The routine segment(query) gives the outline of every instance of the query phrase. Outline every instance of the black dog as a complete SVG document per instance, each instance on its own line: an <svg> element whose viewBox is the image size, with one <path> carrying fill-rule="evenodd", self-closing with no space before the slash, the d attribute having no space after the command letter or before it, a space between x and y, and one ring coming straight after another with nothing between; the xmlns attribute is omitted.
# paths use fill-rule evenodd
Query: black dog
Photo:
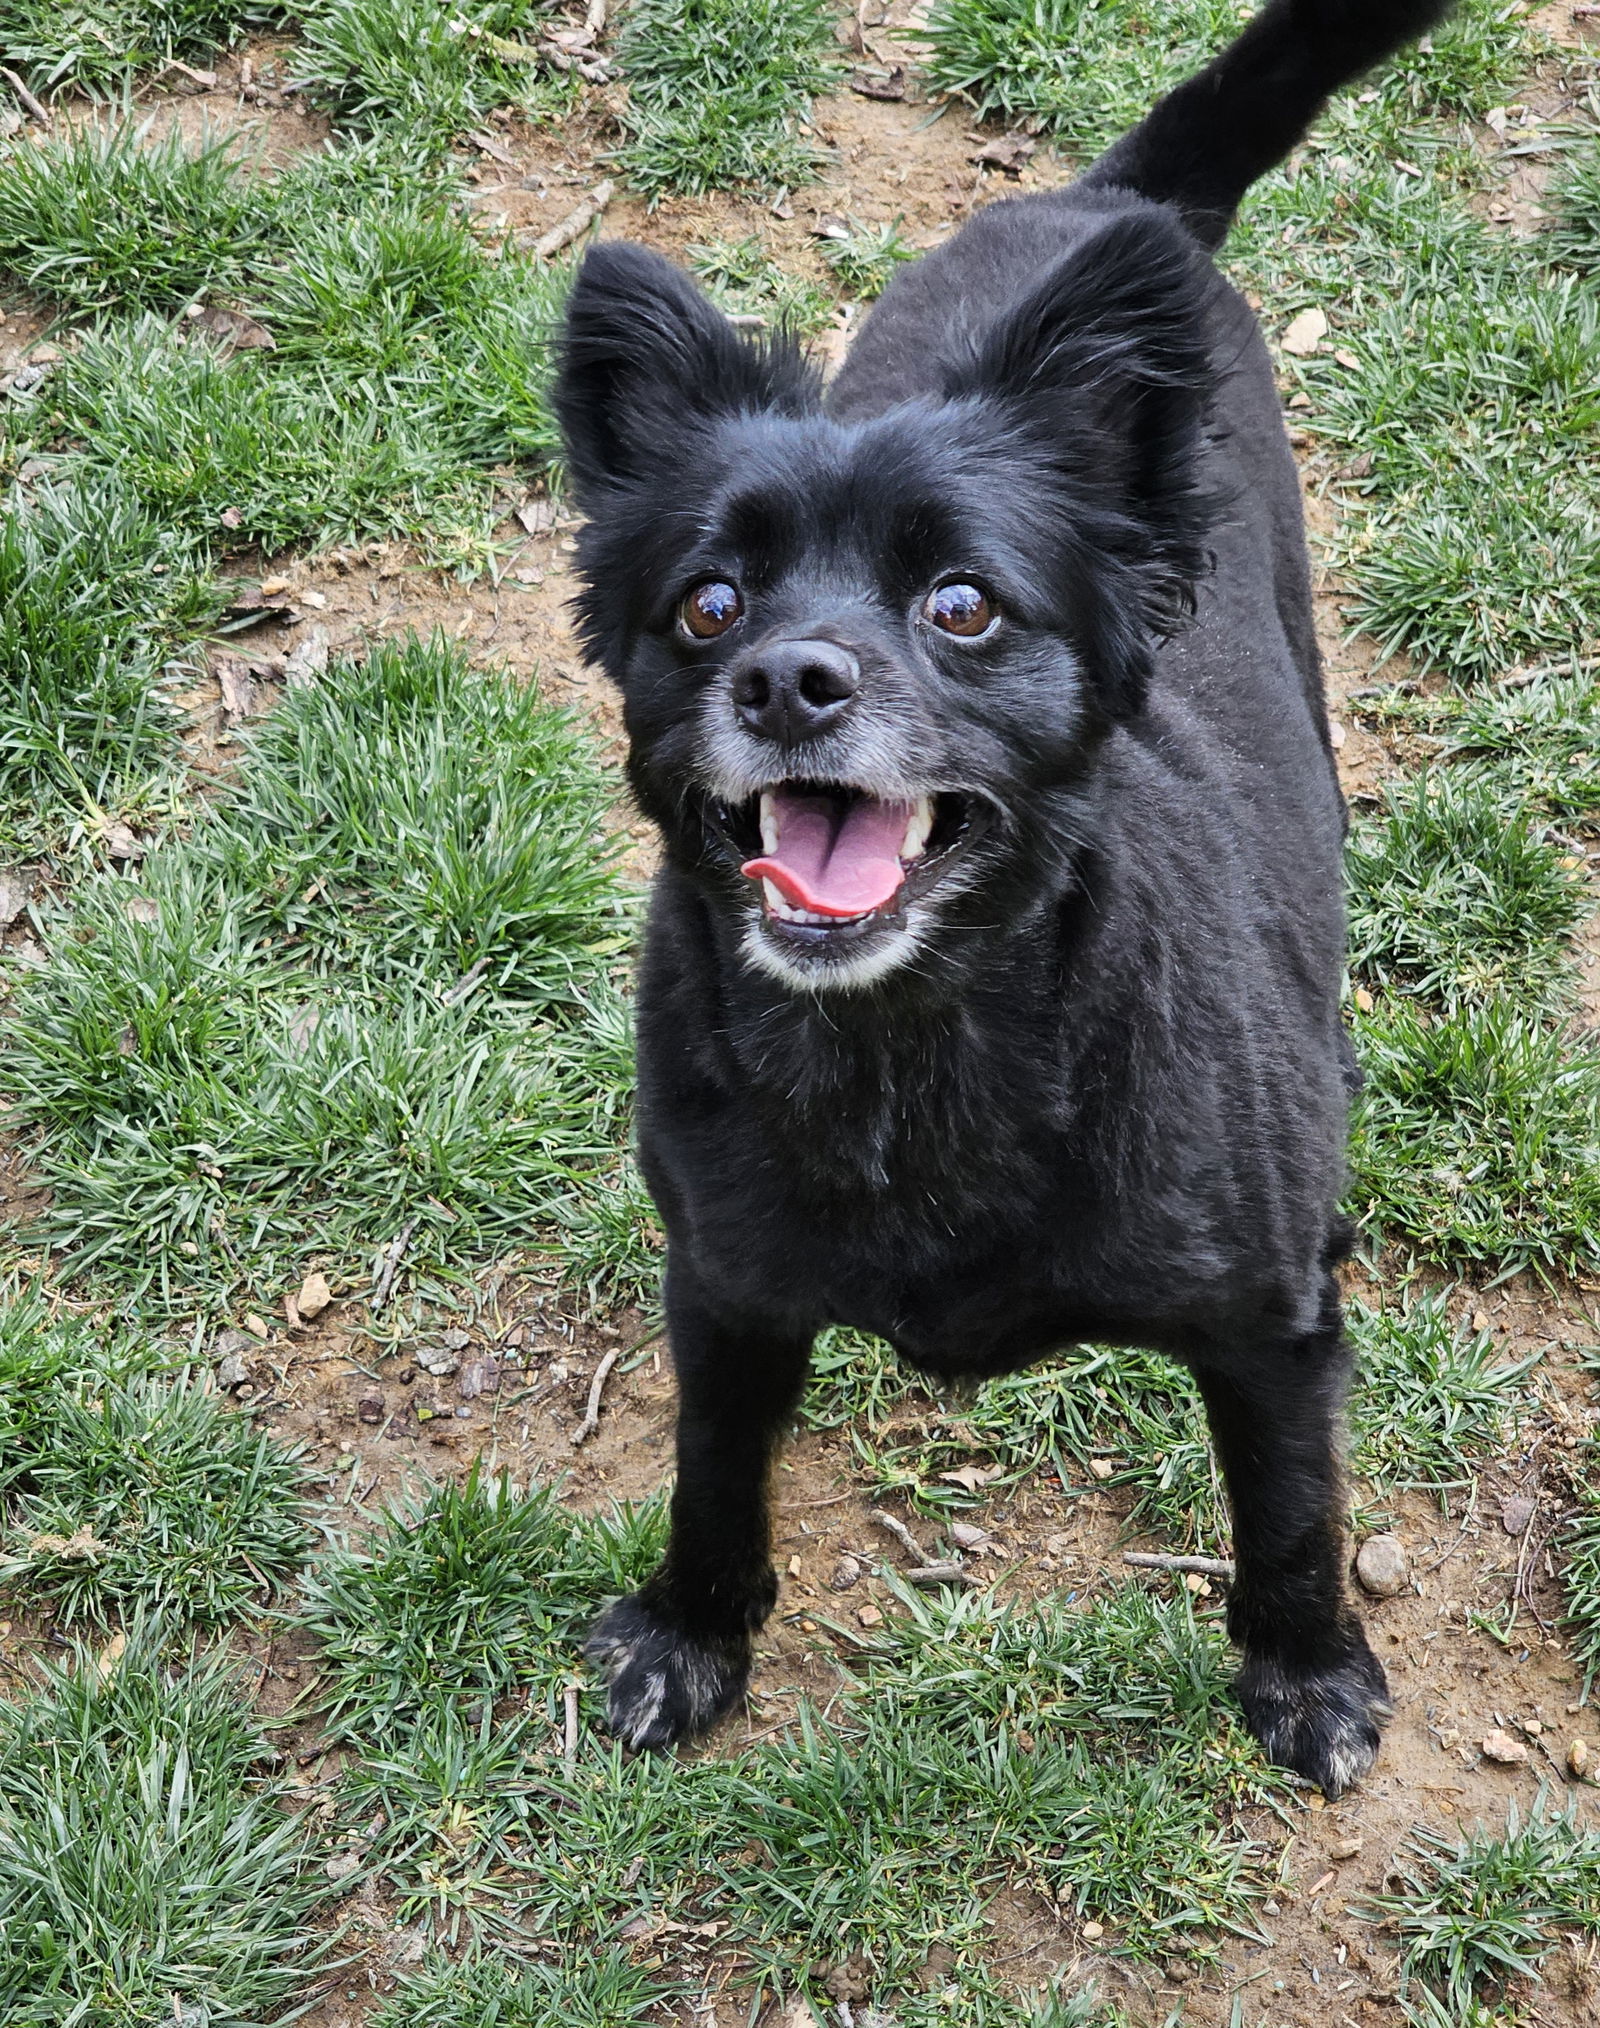
<svg viewBox="0 0 1600 2028"><path fill-rule="evenodd" d="M660 1571L601 1618L590 1649L609 1671L611 1725L631 1744L659 1748L708 1726L739 1697L774 1592L766 1478L819 1328L841 1322L881 1335L929 1373L997 1374L1081 1339L1156 1346L1194 1370L1232 1497L1238 1563L1229 1608L1247 1720L1271 1756L1336 1794L1373 1761L1387 1686L1346 1598L1337 1430L1348 1367L1334 1276L1351 1060L1339 1019L1342 807L1328 745L1296 481L1266 351L1248 309L1209 261L1245 188L1289 151L1332 91L1438 19L1447 0L1274 0L1221 57L1170 96L1070 189L994 205L891 285L827 395L791 344L749 345L670 263L627 244L592 251L572 292L557 399L581 509L584 638L625 694L634 791L665 840L639 989L640 1157L670 1240L666 1306L681 1398L671 1544Z"/></svg>

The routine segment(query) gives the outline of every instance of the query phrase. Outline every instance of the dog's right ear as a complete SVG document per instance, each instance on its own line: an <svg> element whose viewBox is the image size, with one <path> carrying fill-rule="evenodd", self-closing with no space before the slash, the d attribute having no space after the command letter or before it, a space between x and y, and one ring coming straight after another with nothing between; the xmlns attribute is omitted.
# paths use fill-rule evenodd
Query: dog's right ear
<svg viewBox="0 0 1600 2028"><path fill-rule="evenodd" d="M748 343L680 270L657 254L625 242L605 242L588 252L569 296L554 395L578 506L592 516L610 494L657 481L676 467L710 419L759 409L795 414L817 403L817 381L792 343L782 338L763 345Z"/></svg>

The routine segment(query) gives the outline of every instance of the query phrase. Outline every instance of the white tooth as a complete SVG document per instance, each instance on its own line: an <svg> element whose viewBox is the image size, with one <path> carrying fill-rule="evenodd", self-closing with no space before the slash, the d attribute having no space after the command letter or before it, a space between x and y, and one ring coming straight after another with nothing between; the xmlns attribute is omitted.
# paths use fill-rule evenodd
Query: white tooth
<svg viewBox="0 0 1600 2028"><path fill-rule="evenodd" d="M770 879L763 879L762 883L764 896L768 907L776 913L785 914L789 913L789 908L781 892Z"/></svg>
<svg viewBox="0 0 1600 2028"><path fill-rule="evenodd" d="M761 839L764 853L771 855L778 849L780 833L771 791L762 791L760 798L759 810Z"/></svg>
<svg viewBox="0 0 1600 2028"><path fill-rule="evenodd" d="M923 795L916 802L904 836L899 856L903 860L913 860L922 854L932 827L934 815L932 799Z"/></svg>

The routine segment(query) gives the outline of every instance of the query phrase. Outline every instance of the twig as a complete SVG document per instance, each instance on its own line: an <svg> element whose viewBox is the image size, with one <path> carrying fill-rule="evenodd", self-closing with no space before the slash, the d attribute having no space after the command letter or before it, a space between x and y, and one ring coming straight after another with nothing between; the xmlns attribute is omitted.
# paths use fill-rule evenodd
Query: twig
<svg viewBox="0 0 1600 2028"><path fill-rule="evenodd" d="M597 42L604 33L607 17L607 0L588 0L584 21L584 30L589 37Z"/></svg>
<svg viewBox="0 0 1600 2028"><path fill-rule="evenodd" d="M911 1555L919 1567L927 1568L932 1561L905 1524L887 1511L872 1509L869 1516L873 1522L895 1537Z"/></svg>
<svg viewBox="0 0 1600 2028"><path fill-rule="evenodd" d="M36 120L47 127L52 124L50 112L34 95L15 71L9 68L0 67L0 76L8 83L27 112Z"/></svg>
<svg viewBox="0 0 1600 2028"><path fill-rule="evenodd" d="M907 1579L914 1587L932 1589L948 1584L974 1585L976 1581L962 1565L946 1561L920 1565L907 1573Z"/></svg>
<svg viewBox="0 0 1600 2028"><path fill-rule="evenodd" d="M383 1251L380 1257L370 1307L380 1308L387 1300L402 1258L419 1221L415 1215L406 1221L396 1236Z"/></svg>
<svg viewBox="0 0 1600 2028"><path fill-rule="evenodd" d="M579 1686L575 1683L568 1683L564 1689L564 1725L563 1758L568 1764L574 1761L577 1754L579 1738Z"/></svg>
<svg viewBox="0 0 1600 2028"><path fill-rule="evenodd" d="M547 259L562 251L590 227L610 203L614 193L614 183L608 179L598 184L582 203L536 241L532 249L535 258Z"/></svg>
<svg viewBox="0 0 1600 2028"><path fill-rule="evenodd" d="M1122 1561L1127 1564L1140 1567L1232 1579L1235 1574L1235 1563L1229 1560L1190 1555L1170 1555L1140 1552L1124 1552Z"/></svg>
<svg viewBox="0 0 1600 2028"><path fill-rule="evenodd" d="M463 999L487 968L490 962L490 956L486 955L479 958L442 996L442 1005L451 1006Z"/></svg>
<svg viewBox="0 0 1600 2028"><path fill-rule="evenodd" d="M623 1348L619 1345L607 1352L597 1367L591 1384L584 1418L570 1440L574 1447L582 1446L599 1428L601 1396L605 1383Z"/></svg>

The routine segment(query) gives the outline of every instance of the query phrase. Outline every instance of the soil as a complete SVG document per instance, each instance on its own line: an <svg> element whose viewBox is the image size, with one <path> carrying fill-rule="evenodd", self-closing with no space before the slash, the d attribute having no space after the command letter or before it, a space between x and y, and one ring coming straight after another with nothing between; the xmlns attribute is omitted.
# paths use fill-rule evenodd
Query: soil
<svg viewBox="0 0 1600 2028"><path fill-rule="evenodd" d="M996 1960L1020 1988L1093 1975L1141 2021L1163 2022L1178 2002L1196 2028L1335 2028L1395 2021L1393 1952L1354 1909L1383 1887L1413 1827L1503 1826L1508 1802L1525 1812L1542 1789L1567 1795L1592 1818L1593 1793L1567 1780L1568 1741L1600 1734L1560 1635L1554 1544L1572 1503L1568 1468L1592 1421L1578 1351L1600 1337L1595 1291L1521 1280L1490 1290L1461 1286L1451 1306L1488 1317L1510 1357L1541 1350L1541 1408L1450 1517L1416 1496L1390 1504L1415 1575L1406 1592L1363 1607L1395 1692L1396 1711L1375 1776L1338 1805L1305 1795L1285 1829L1272 1817L1253 1828L1275 1852L1280 1884L1262 1920L1267 1943L1225 1941L1215 1964L1179 1952L1156 1968L1131 1968L1053 1903L1018 1889L992 1908ZM510 1272L486 1276L458 1314L373 1319L357 1297L340 1298L311 1326L275 1322L248 1351L238 1408L306 1449L326 1474L324 1521L355 1532L382 1506L480 1459L519 1478L565 1476L568 1497L585 1509L652 1492L670 1471L673 1398L663 1347L638 1313L582 1318L537 1280ZM292 616L219 641L186 697L193 764L202 777L227 769L237 742L215 674L224 657L248 664L270 709L288 656L316 628L336 652L400 631L441 629L585 712L614 754L623 738L616 698L581 658L568 617L573 523L563 516L535 535L507 512L492 574L465 584L441 576L400 545L234 562L252 580L279 578ZM817 105L816 133L835 153L821 181L777 204L739 196L611 202L600 230L677 253L705 238L757 235L784 264L823 276L809 229L825 214L900 220L913 244L937 245L978 203L1064 180L1071 167L1042 145L1015 177L973 163L982 140L964 108L924 103L912 70L903 102L844 92ZM878 1526L842 1434L803 1433L789 1447L778 1480L780 1604L764 1638L751 1708L725 1725L708 1750L723 1752L783 1725L802 1696L825 1704L844 1676L843 1642L822 1624L892 1603L879 1572L906 1560ZM1021 1597L1069 1582L1082 1597L1124 1582L1125 1499L1040 1480L973 1514L1004 1552L984 1572ZM473 200L487 221L530 239L552 227L604 178L615 135L600 105L556 133L508 116L485 124L499 151L479 156ZM146 109L190 134L242 131L270 165L323 140L325 123L277 86L293 77L293 45L258 39L217 61L217 85L146 94ZM1338 584L1322 573L1317 598L1339 760L1349 794L1371 796L1402 758L1353 719L1345 700L1372 677L1372 644L1346 638ZM309 2028L356 2028L414 1945L372 1901L358 1908L370 1944L305 2020ZM1526 2011L1538 2028L1575 2028L1596 2018L1598 1970L1585 1947L1554 1956ZM315 1659L282 1634L249 1639L265 1713L289 1714L314 1686ZM878 71L910 63L904 6L858 15L856 56ZM737 1964L710 1964L699 2028L746 2020ZM13 304L0 330L0 378L50 332L38 310ZM1492 216L1525 229L1546 163L1535 157L1492 200ZM1303 444L1311 534L1326 537L1337 513L1326 466ZM1561 41L1600 48L1600 23L1561 0L1538 18ZM284 1741L308 1792L337 1771L305 1726ZM620 1348L592 1439L573 1445L598 1362ZM0 1665L13 1672L50 1630L20 1619L0 1635ZM1477 1745L1494 1728L1516 1731L1529 1748L1526 1764L1494 1765ZM419 1361L449 1329L467 1333L457 1372L435 1377ZM0 1159L0 1210L16 1214L32 1201L25 1167ZM867 1567L856 1588L835 1596L825 1577L846 1550ZM1537 1502L1526 1534L1506 1533L1500 1503L1515 1494ZM652 863L648 832L620 808L641 880ZM1401 1264L1384 1262L1375 1281L1353 1269L1353 1293L1394 1286ZM463 1378L489 1361L488 1389L464 1395ZM843 327L819 341L835 364L849 336ZM914 1533L931 1545L937 1524L906 1513ZM25 914L0 939L31 940Z"/></svg>

